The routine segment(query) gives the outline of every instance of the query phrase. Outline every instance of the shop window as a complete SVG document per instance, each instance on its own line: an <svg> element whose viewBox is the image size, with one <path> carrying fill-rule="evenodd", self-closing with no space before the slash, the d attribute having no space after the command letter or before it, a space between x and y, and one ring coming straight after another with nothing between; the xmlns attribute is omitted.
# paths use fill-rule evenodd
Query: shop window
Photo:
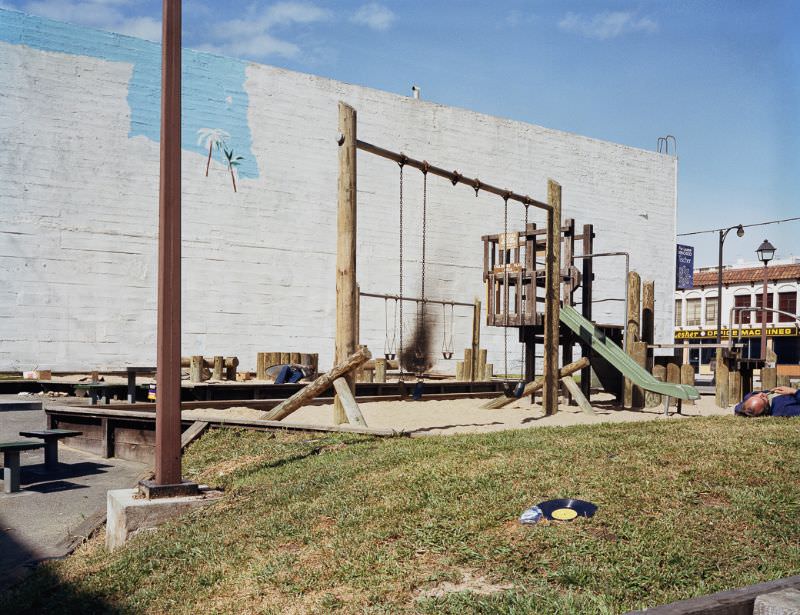
<svg viewBox="0 0 800 615"><path fill-rule="evenodd" d="M716 297L706 298L705 321L705 325L717 325L717 310L718 302Z"/></svg>
<svg viewBox="0 0 800 615"><path fill-rule="evenodd" d="M682 326L682 300L675 300L675 326Z"/></svg>
<svg viewBox="0 0 800 615"><path fill-rule="evenodd" d="M687 299L686 304L686 326L699 326L701 323L701 301L698 297L697 299Z"/></svg>
<svg viewBox="0 0 800 615"><path fill-rule="evenodd" d="M742 311L740 312L735 312L734 320L738 324L749 324L751 321L751 316L752 312L746 311ZM751 307L751 299L750 295L737 295L735 298L735 307Z"/></svg>
<svg viewBox="0 0 800 615"><path fill-rule="evenodd" d="M779 305L777 309L797 315L797 295L796 291L791 291L787 292L779 292ZM778 314L778 322L795 322L795 318L792 317L785 314Z"/></svg>

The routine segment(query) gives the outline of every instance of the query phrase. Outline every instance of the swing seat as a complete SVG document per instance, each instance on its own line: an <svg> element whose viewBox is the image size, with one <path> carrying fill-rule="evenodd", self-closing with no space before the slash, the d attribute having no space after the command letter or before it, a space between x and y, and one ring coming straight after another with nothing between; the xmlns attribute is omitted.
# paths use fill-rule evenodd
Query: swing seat
<svg viewBox="0 0 800 615"><path fill-rule="evenodd" d="M419 401L422 397L423 393L423 381L418 381L415 385L412 395L412 399Z"/></svg>
<svg viewBox="0 0 800 615"><path fill-rule="evenodd" d="M525 388L525 384L523 381L519 381L514 388L513 392L513 396L516 398L521 398L523 394Z"/></svg>
<svg viewBox="0 0 800 615"><path fill-rule="evenodd" d="M453 355L453 352L449 351L443 351L442 353L443 357L445 360L449 360L452 359Z"/></svg>
<svg viewBox="0 0 800 615"><path fill-rule="evenodd" d="M396 353L385 353L384 356L387 361L390 360L395 360L396 356Z"/></svg>

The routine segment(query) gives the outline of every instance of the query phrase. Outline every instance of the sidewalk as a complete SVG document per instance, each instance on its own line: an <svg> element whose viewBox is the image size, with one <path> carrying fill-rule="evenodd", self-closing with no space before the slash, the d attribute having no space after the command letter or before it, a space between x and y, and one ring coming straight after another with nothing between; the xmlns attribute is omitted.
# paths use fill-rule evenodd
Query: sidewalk
<svg viewBox="0 0 800 615"><path fill-rule="evenodd" d="M88 518L96 513L105 515L107 490L134 486L140 475L147 470L146 464L116 459L104 459L59 444L59 459L63 465L57 473L45 473L42 449L21 453L21 491L13 494L0 493L0 591L12 584L42 558L62 556L66 552L69 535ZM26 439L19 436L19 431L46 428L44 410L3 410L3 402L16 401L16 396L0 396L0 441L6 442Z"/></svg>

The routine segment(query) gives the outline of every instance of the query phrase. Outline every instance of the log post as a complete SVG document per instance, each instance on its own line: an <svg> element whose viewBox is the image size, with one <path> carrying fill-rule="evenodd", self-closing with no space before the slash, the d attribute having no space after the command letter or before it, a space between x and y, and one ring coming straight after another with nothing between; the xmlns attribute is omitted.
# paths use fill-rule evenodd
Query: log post
<svg viewBox="0 0 800 615"><path fill-rule="evenodd" d="M729 371L726 360L722 356L722 349L717 349L715 369L715 400L718 407L726 409L729 405Z"/></svg>
<svg viewBox="0 0 800 615"><path fill-rule="evenodd" d="M290 363L291 361L291 354L282 352L280 354L280 364L285 365Z"/></svg>
<svg viewBox="0 0 800 615"><path fill-rule="evenodd" d="M457 381L464 381L464 361L457 361L456 366L455 373Z"/></svg>
<svg viewBox="0 0 800 615"><path fill-rule="evenodd" d="M729 370L728 379L728 395L729 403L738 403L743 397L743 378L741 370L735 369L733 370Z"/></svg>
<svg viewBox="0 0 800 615"><path fill-rule="evenodd" d="M480 299L476 297L474 300L472 328L471 355L471 363L469 380L474 381L481 379L481 373L478 368L479 361L480 341L480 326L481 304ZM465 360L466 363L466 355Z"/></svg>
<svg viewBox="0 0 800 615"><path fill-rule="evenodd" d="M212 376L214 380L223 380L224 362L224 356L214 356L213 372Z"/></svg>
<svg viewBox="0 0 800 615"><path fill-rule="evenodd" d="M473 375L474 375L474 380L479 381L485 380L485 371L487 356L487 349L478 349L478 357L476 371Z"/></svg>
<svg viewBox="0 0 800 615"><path fill-rule="evenodd" d="M559 373L558 365L559 359L558 353L560 318L560 284L561 280L560 265L561 235L561 186L553 180L548 180L548 202L551 207L547 212L547 233L545 267L545 307L544 322L543 395L542 402L546 416L557 412L559 389L558 383Z"/></svg>
<svg viewBox="0 0 800 615"><path fill-rule="evenodd" d="M641 368L646 368L647 356L647 343L643 341L637 341L639 342L634 342L632 350L632 357ZM636 385L633 389L632 407L637 408L643 408L645 405L645 391Z"/></svg>
<svg viewBox="0 0 800 615"><path fill-rule="evenodd" d="M344 102L339 102L338 113L338 128L340 135L338 159L339 164L337 230L336 295L336 312L335 363L340 364L357 349L357 340L356 269L357 207L357 115L355 110ZM347 422L347 417L338 394L334 401L334 424L340 424ZM347 374L346 379L351 392L355 392L355 381L353 375Z"/></svg>
<svg viewBox="0 0 800 615"><path fill-rule="evenodd" d="M281 364L280 357L280 353L272 352L267 352L265 358L265 370L273 366Z"/></svg>
<svg viewBox="0 0 800 615"><path fill-rule="evenodd" d="M661 406L662 401L662 396L656 392L646 391L645 404L648 408ZM655 364L652 370L653 377L662 382L666 382L667 372L666 366L659 364Z"/></svg>
<svg viewBox="0 0 800 615"><path fill-rule="evenodd" d="M584 413L592 415L596 414L590 403L583 393L580 387L574 379L573 375L569 375L562 378L563 384L572 395L574 400Z"/></svg>
<svg viewBox="0 0 800 615"><path fill-rule="evenodd" d="M680 378L681 384L688 385L694 387L695 385L695 372L694 367L690 364L682 364L680 370ZM695 404L695 400L685 400L684 403L691 405Z"/></svg>
<svg viewBox="0 0 800 615"><path fill-rule="evenodd" d="M202 373L204 365L204 357L201 355L194 355L191 357L190 370L190 381L195 383L202 382Z"/></svg>
<svg viewBox="0 0 800 615"><path fill-rule="evenodd" d="M777 368L773 367L761 367L761 390L766 391L775 388L777 385Z"/></svg>
<svg viewBox="0 0 800 615"><path fill-rule="evenodd" d="M235 381L236 379L237 367L239 362L237 357L225 357L224 361L226 369L226 377L228 380Z"/></svg>
<svg viewBox="0 0 800 615"><path fill-rule="evenodd" d="M262 352L257 353L256 372L256 380L266 380L266 364L265 366L266 359L266 353Z"/></svg>
<svg viewBox="0 0 800 615"><path fill-rule="evenodd" d="M641 340L649 345L654 345L654 309L655 305L654 288L655 282L652 280L647 280L643 283L642 292L641 329ZM652 371L654 359L654 353L652 347L647 350L647 355L645 367L648 371Z"/></svg>
<svg viewBox="0 0 800 615"><path fill-rule="evenodd" d="M487 381L491 381L493 378L493 364L491 363L487 363L485 364L484 375L484 380Z"/></svg>
<svg viewBox="0 0 800 615"><path fill-rule="evenodd" d="M386 376L387 362L385 358L379 358L375 359L374 382L379 383L386 383Z"/></svg>
<svg viewBox="0 0 800 615"><path fill-rule="evenodd" d="M627 285L627 308L626 321L625 350L628 355L632 356L634 342L639 341L640 331L640 304L641 282L639 274L634 271L630 271L628 276ZM633 382L625 377L623 392L623 408L629 408L633 407Z"/></svg>
<svg viewBox="0 0 800 615"><path fill-rule="evenodd" d="M589 365L589 360L584 357L566 366L562 367L558 373L558 379L562 378L582 369ZM481 406L483 409L498 409L510 404L518 399L515 397L509 397L502 395L489 401ZM520 398L528 396L543 388L546 380L543 375L536 378L525 386L524 390Z"/></svg>
<svg viewBox="0 0 800 615"><path fill-rule="evenodd" d="M466 348L464 351L464 372L463 376L465 381L474 381L473 368L474 368L473 353L472 348Z"/></svg>
<svg viewBox="0 0 800 615"><path fill-rule="evenodd" d="M281 420L323 392L332 385L333 381L350 373L355 369L359 368L363 363L371 358L369 350L363 347L351 355L344 361L336 365L328 372L320 376L311 383L287 399L267 413L263 419L267 420Z"/></svg>
<svg viewBox="0 0 800 615"><path fill-rule="evenodd" d="M366 427L367 425L346 380L341 377L333 381L334 388L340 399L343 408L348 418L350 424Z"/></svg>
<svg viewBox="0 0 800 615"><path fill-rule="evenodd" d="M681 369L679 363L673 358L667 363L666 370L666 381L673 384L680 384L681 380ZM672 405L677 405L678 401L678 398L672 398L671 401Z"/></svg>

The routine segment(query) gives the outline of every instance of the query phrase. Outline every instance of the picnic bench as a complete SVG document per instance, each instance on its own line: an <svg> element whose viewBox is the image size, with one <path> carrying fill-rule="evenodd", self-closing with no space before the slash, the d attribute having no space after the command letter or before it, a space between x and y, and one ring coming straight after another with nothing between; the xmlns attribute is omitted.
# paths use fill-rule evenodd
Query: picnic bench
<svg viewBox="0 0 800 615"><path fill-rule="evenodd" d="M20 452L42 448L46 445L40 442L28 441L17 441L13 442L0 443L0 450L3 454L3 471L4 493L12 493L20 490Z"/></svg>
<svg viewBox="0 0 800 615"><path fill-rule="evenodd" d="M79 431L60 429L46 429L42 430L22 431L18 434L24 437L44 439L44 456L45 468L48 470L56 470L59 464L58 457L58 441L63 438L80 436L83 432Z"/></svg>
<svg viewBox="0 0 800 615"><path fill-rule="evenodd" d="M136 377L137 373L152 373L156 372L157 367L137 366L126 366L127 378L127 391L128 403L132 404L136 403Z"/></svg>
<svg viewBox="0 0 800 615"><path fill-rule="evenodd" d="M106 405L110 405L110 395L108 389L114 386L104 383L83 383L74 385L76 390L83 390L89 393L91 405L97 405L99 400L101 398Z"/></svg>

